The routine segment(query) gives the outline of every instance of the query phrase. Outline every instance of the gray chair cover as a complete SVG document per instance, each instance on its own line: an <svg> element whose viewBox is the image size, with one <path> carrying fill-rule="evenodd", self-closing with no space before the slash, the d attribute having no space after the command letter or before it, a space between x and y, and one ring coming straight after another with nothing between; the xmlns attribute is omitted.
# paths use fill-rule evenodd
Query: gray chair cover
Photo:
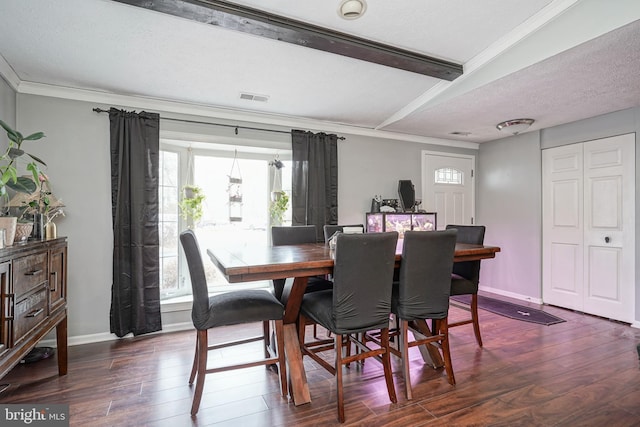
<svg viewBox="0 0 640 427"><path fill-rule="evenodd" d="M354 234L339 234L336 244L334 268L334 286L332 290L304 294L301 310L304 315L336 334L347 334L388 327L391 304L392 282L395 260L395 252L398 236L397 232Z"/></svg>
<svg viewBox="0 0 640 427"><path fill-rule="evenodd" d="M459 262L454 264L451 285L451 295L460 295L477 293L479 284L481 261L475 261ZM482 245L484 241L485 230L485 226L457 225L447 225L446 230L453 229L458 230L457 237L457 242L462 243L475 244Z"/></svg>
<svg viewBox="0 0 640 427"><path fill-rule="evenodd" d="M456 229L445 231L409 231L404 234L403 252L398 286L394 288L394 293L392 303L392 311L404 320L436 319L442 319L448 316L451 277L456 240Z"/></svg>
<svg viewBox="0 0 640 427"><path fill-rule="evenodd" d="M196 329L203 330L213 327L261 321L283 319L284 307L271 293L262 290L243 290L233 291L213 296L208 295L207 284L201 255L195 235L191 229L180 233L180 240L184 250L187 261L191 279L193 299L192 320Z"/></svg>
<svg viewBox="0 0 640 427"><path fill-rule="evenodd" d="M305 225L303 226L272 226L272 245L275 246L310 243L317 243L316 236L316 225ZM319 276L315 276L309 278L305 292L314 292L322 290L331 289L333 285L331 281ZM274 291L274 295L281 301L286 279L273 279Z"/></svg>
<svg viewBox="0 0 640 427"><path fill-rule="evenodd" d="M364 226L363 224L341 225L330 225L328 224L323 226L323 229L325 244L327 244L329 240L334 234L334 233L339 231L343 232L344 228L347 227L360 227L363 231L364 233Z"/></svg>

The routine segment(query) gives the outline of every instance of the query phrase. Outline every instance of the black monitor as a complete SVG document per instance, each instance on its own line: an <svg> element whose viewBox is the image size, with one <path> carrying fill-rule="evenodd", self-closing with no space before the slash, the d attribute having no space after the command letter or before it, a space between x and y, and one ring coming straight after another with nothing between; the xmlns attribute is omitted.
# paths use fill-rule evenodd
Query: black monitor
<svg viewBox="0 0 640 427"><path fill-rule="evenodd" d="M401 206L403 211L411 211L415 204L415 190L411 180L399 180L398 189L398 193Z"/></svg>

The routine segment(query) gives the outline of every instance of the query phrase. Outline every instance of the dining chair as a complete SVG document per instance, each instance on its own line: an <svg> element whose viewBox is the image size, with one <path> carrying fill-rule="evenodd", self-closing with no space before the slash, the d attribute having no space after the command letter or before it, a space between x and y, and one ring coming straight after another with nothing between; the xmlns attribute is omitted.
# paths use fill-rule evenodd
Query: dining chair
<svg viewBox="0 0 640 427"><path fill-rule="evenodd" d="M407 399L412 400L412 390L410 374L409 348L438 342L442 351L446 371L449 383L455 386L455 379L452 366L448 333L448 314L451 277L457 230L427 232L421 231L408 231L404 233L404 238L398 285L393 287L392 304L392 311L396 317L399 339L399 350L392 349L393 353L401 357ZM409 329L415 337L412 341L407 338ZM432 330L428 329L426 319L432 320Z"/></svg>
<svg viewBox="0 0 640 427"><path fill-rule="evenodd" d="M310 319L326 328L334 334L334 342L332 346L318 348L308 345L305 341L303 328L299 328L299 339L303 355L308 355L336 377L338 419L344 423L343 366L372 357L383 363L385 379L390 402L397 403L390 361L389 328L389 319L391 307L392 280L395 261L395 252L398 236L396 232L365 234L341 234L337 236L334 265L334 289L305 294L302 300L299 319L299 326L305 325L306 319ZM371 330L380 330L380 338L373 349L357 338L363 333ZM334 350L335 360L333 366L318 354L327 350ZM352 356L348 350L353 342L360 351Z"/></svg>
<svg viewBox="0 0 640 427"><path fill-rule="evenodd" d="M468 307L471 313L471 318L449 324L450 328L472 323L476 339L479 346L482 347L482 342L479 323L478 310L478 295L481 261L472 261L458 262L454 263L451 278L451 296L460 295L471 295L471 301ZM473 225L447 225L445 229L457 229L457 242L480 245L484 243L485 226ZM452 305L459 307L461 306L453 301Z"/></svg>
<svg viewBox="0 0 640 427"><path fill-rule="evenodd" d="M327 244L330 238L337 232L343 232L345 228L356 229L361 229L360 233L364 233L364 225L362 224L342 225L338 225L328 224L323 226L323 232L324 236L325 244Z"/></svg>
<svg viewBox="0 0 640 427"><path fill-rule="evenodd" d="M263 290L236 290L212 296L209 296L201 254L195 234L191 229L180 233L180 240L185 253L191 280L193 297L192 312L192 322L197 331L195 355L189 381L190 386L196 380L196 386L191 411L192 417L197 414L201 401L206 374L263 365L277 364L278 368L282 396L287 396L287 379L284 346L283 327L284 306L273 294ZM207 369L208 352L212 350L250 343L255 341L263 341L265 358L258 360ZM254 322L263 322L263 335L209 346L208 341L208 330L219 327ZM272 354L269 344L269 321L275 321L276 353Z"/></svg>
<svg viewBox="0 0 640 427"><path fill-rule="evenodd" d="M272 245L275 246L310 243L317 243L316 230L316 225L305 225L301 226L272 226ZM307 285L305 289L305 293L331 289L333 285L332 281L323 276L313 276L308 278ZM286 279L273 279L274 294L281 302L286 303L283 299L283 294L288 296L288 292L285 293ZM317 339L317 324L310 322L313 326L313 334Z"/></svg>

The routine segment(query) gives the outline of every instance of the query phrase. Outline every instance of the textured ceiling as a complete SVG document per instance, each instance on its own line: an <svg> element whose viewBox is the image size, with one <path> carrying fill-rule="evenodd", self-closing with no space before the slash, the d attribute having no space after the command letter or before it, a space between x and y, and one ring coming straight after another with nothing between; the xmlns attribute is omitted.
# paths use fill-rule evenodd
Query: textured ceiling
<svg viewBox="0 0 640 427"><path fill-rule="evenodd" d="M640 1L620 0L615 10L600 0L405 0L398 2L368 0L367 14L355 21L342 20L337 13L339 1L313 0L235 1L250 7L462 64L465 75L451 82L328 53L237 32L107 0L66 0L62 3L45 0L3 0L0 9L0 74L20 92L36 93L44 87L88 90L97 93L133 96L215 108L237 113L238 118L247 113L278 117L280 124L306 122L321 130L377 135L405 135L427 142L429 137L481 142L504 137L495 128L496 122L526 116L537 120L530 130L534 130L640 105ZM248 101L240 98L241 92L268 96L268 102ZM470 132L465 138L450 134L455 131Z"/></svg>

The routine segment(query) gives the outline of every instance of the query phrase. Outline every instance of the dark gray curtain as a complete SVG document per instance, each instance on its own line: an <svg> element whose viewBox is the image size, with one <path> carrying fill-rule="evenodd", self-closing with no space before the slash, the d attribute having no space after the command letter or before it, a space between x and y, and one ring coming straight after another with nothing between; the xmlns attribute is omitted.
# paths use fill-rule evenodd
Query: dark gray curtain
<svg viewBox="0 0 640 427"><path fill-rule="evenodd" d="M109 112L110 130L112 200L112 213L114 238L112 298L110 316L111 332L121 337L131 333L137 335L161 330L159 279L158 183L159 161L159 114L127 112L111 108Z"/></svg>
<svg viewBox="0 0 640 427"><path fill-rule="evenodd" d="M315 133L296 130L292 130L292 154L293 158L292 177L292 225L316 225L317 241L324 241L323 232L323 224L337 224L338 214L337 196L338 192L337 136L332 134Z"/></svg>

